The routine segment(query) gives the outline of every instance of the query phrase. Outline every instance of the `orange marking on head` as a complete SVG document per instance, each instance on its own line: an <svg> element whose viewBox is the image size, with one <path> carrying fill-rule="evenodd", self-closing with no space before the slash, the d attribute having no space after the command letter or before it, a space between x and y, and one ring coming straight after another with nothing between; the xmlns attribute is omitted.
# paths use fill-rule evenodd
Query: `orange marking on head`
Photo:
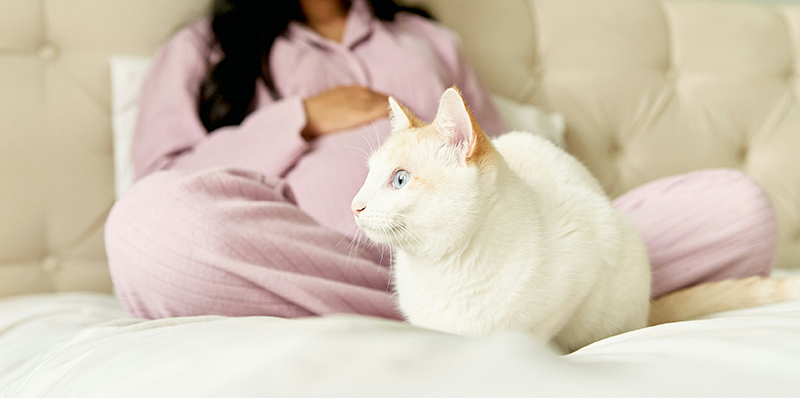
<svg viewBox="0 0 800 398"><path fill-rule="evenodd" d="M426 126L426 124L410 111L406 106L401 103L395 98L391 97L397 104L401 110L408 120L411 128L420 128Z"/></svg>
<svg viewBox="0 0 800 398"><path fill-rule="evenodd" d="M455 85L450 87L457 91L463 103L471 122L473 133L470 141L471 151L467 156L466 160L467 164L474 165L480 167L497 163L496 155L496 151L490 139L485 133L477 122L469 106L463 99L463 95Z"/></svg>
<svg viewBox="0 0 800 398"><path fill-rule="evenodd" d="M490 139L485 133L477 122L471 110L464 100L462 94L456 86L452 86L458 93L470 119L471 125L473 132L470 143L471 151L467 154L466 163L480 168L488 166L497 165L498 161L497 157L498 155ZM430 125L422 121L401 103L397 102L400 108L410 123L410 127L402 132L398 131L391 139L400 147L405 147L413 145L426 139L440 139L441 134L434 125Z"/></svg>

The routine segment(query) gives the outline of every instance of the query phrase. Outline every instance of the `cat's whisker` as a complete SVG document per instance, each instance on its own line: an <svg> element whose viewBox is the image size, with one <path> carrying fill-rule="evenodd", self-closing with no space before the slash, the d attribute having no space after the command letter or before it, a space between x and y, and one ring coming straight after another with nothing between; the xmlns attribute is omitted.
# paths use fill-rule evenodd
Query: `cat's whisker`
<svg viewBox="0 0 800 398"><path fill-rule="evenodd" d="M350 242L348 245L349 247L352 242L355 237L359 231L357 228L357 225L353 224L346 230L342 237L337 245L338 246L344 239L349 238ZM352 237L348 235L353 228L356 228L356 232Z"/></svg>
<svg viewBox="0 0 800 398"><path fill-rule="evenodd" d="M376 135L376 137L378 137L378 133L375 121L371 115L367 115L368 120L369 118L370 123L369 123ZM380 141L381 140L378 140L378 144Z"/></svg>
<svg viewBox="0 0 800 398"><path fill-rule="evenodd" d="M393 263L394 263L393 258L393 251L391 246L388 246L389 254L389 260L390 268ZM387 288L388 290L388 285Z"/></svg>
<svg viewBox="0 0 800 398"><path fill-rule="evenodd" d="M412 237L417 243L418 244L424 249L424 247L422 243L417 234L403 225L404 226L401 226L402 231L406 233ZM410 241L409 244L411 244Z"/></svg>
<svg viewBox="0 0 800 398"><path fill-rule="evenodd" d="M380 248L381 253L380 258L380 263L383 264L383 260L384 256L385 247L382 245ZM381 233L379 230L379 234Z"/></svg>
<svg viewBox="0 0 800 398"><path fill-rule="evenodd" d="M353 145L348 146L352 149L356 149L357 150L362 154L364 155L365 160L368 160L370 156L370 153L369 153L365 150L354 145Z"/></svg>
<svg viewBox="0 0 800 398"><path fill-rule="evenodd" d="M404 225L401 226L403 231L410 234L412 238L414 238L419 246L425 253L427 255L432 258L434 256L422 242L420 237L413 230L409 229Z"/></svg>
<svg viewBox="0 0 800 398"><path fill-rule="evenodd" d="M393 274L394 276L394 262L392 258L391 259L392 248L391 246L387 246L390 251L389 272L390 278L387 284L386 291L389 292L391 285L392 279Z"/></svg>
<svg viewBox="0 0 800 398"><path fill-rule="evenodd" d="M355 252L355 247L351 244L352 245L348 245L348 255L345 270L345 274L349 271L349 267L355 256L354 254Z"/></svg>
<svg viewBox="0 0 800 398"><path fill-rule="evenodd" d="M410 246L412 246L412 242L410 242L407 236L407 234L403 233L400 234L400 235L405 242ZM400 229L400 232L406 232L405 229ZM400 227L403 228L402 224Z"/></svg>
<svg viewBox="0 0 800 398"><path fill-rule="evenodd" d="M380 228L379 233L383 241L388 242L392 242L392 237L388 234L390 233L390 229L384 228ZM389 252L390 264L391 262L392 248L391 244L383 243L382 245L381 243L382 250L385 250Z"/></svg>
<svg viewBox="0 0 800 398"><path fill-rule="evenodd" d="M348 237L347 233L348 234L354 227L358 227L354 224L353 224L342 234L342 238L337 243L335 246L337 247L341 244L344 239Z"/></svg>
<svg viewBox="0 0 800 398"><path fill-rule="evenodd" d="M376 148L373 148L373 145L365 135L361 135L361 137L365 142L369 150L370 154L375 152ZM369 156L368 157L369 159Z"/></svg>
<svg viewBox="0 0 800 398"><path fill-rule="evenodd" d="M364 246L364 241L365 237L363 234L357 233L355 238L354 241L355 243L353 247L353 251L362 250L363 250Z"/></svg>
<svg viewBox="0 0 800 398"><path fill-rule="evenodd" d="M355 257L354 255L354 251L356 248L354 243L357 239L353 238L348 245L347 249L348 253L348 259L346 263L345 270L345 275L349 269L351 263L353 258Z"/></svg>
<svg viewBox="0 0 800 398"><path fill-rule="evenodd" d="M370 115L365 112L362 112L364 115L369 121L368 125L374 128L372 129L374 130L376 129L374 120ZM365 135L361 135L370 150L370 152L374 152L374 151L371 144ZM366 123L365 126L366 128Z"/></svg>
<svg viewBox="0 0 800 398"><path fill-rule="evenodd" d="M364 250L365 246L364 241L369 244L369 247L374 247L374 245L363 233L358 227L354 222L345 232L337 245L338 247L344 239L349 237L348 235L353 228L357 229L354 235L350 237L348 245L346 249L348 252L348 261L346 267L346 272L348 268L349 270L349 265L356 256L356 253L360 250Z"/></svg>
<svg viewBox="0 0 800 398"><path fill-rule="evenodd" d="M374 134L375 132L376 140L376 147L379 147L381 143L380 134L380 133L374 123L372 124L373 130ZM375 150L371 149L372 152L374 153Z"/></svg>

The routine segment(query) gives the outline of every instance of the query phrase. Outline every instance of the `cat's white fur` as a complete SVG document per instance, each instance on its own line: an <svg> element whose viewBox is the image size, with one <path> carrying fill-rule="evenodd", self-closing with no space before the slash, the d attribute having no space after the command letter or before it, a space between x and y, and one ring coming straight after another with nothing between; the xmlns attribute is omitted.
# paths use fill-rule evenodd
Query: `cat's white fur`
<svg viewBox="0 0 800 398"><path fill-rule="evenodd" d="M643 243L632 223L613 207L597 181L579 161L546 140L525 132L512 132L490 141L475 121L458 92L451 88L443 95L435 121L427 126L390 98L393 134L369 159L370 173L353 202L357 224L371 240L394 247L394 280L400 309L413 325L465 335L483 335L498 331L528 331L568 352L608 336L647 326L650 289L650 268ZM396 189L391 185L394 173L401 168L413 176L404 188Z"/></svg>

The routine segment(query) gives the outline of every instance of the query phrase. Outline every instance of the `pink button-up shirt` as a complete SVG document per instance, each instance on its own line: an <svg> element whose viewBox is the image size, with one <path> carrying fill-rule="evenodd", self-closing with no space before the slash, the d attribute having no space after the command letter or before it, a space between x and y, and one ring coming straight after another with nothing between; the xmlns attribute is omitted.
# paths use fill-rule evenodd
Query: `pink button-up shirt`
<svg viewBox="0 0 800 398"><path fill-rule="evenodd" d="M393 22L385 22L375 18L365 0L354 0L349 10L344 34L341 43L324 38L300 23L291 22L286 35L276 39L270 54L270 66L277 89L282 98L276 101L270 97L262 80L257 80L255 109L240 125L220 128L208 135L199 117L197 107L200 83L206 71L207 44L212 33L206 20L183 30L159 50L154 66L142 92L141 107L134 140L133 153L137 179L163 169L198 169L221 166L242 167L285 178L291 186L299 206L322 224L352 235L354 223L349 204L367 175L366 154L378 146L389 133L389 122L383 118L361 127L321 137L310 143L303 140L300 135L307 122L302 99L338 86L360 85L395 97L426 122L435 116L439 97L450 86L457 85L485 131L490 134L504 133L506 127L476 75L468 66L460 51L458 38L443 26L412 14L399 13Z"/></svg>

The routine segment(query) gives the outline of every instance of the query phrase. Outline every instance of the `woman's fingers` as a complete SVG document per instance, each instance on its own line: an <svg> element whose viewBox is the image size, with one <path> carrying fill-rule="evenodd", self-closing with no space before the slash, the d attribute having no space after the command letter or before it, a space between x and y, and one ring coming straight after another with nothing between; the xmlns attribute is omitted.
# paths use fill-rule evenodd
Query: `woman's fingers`
<svg viewBox="0 0 800 398"><path fill-rule="evenodd" d="M304 100L307 118L307 125L303 135L305 139L312 139L323 135L357 127L375 119L388 116L388 97L384 94L375 92L363 86L340 86L328 90L315 96L310 97Z"/></svg>

